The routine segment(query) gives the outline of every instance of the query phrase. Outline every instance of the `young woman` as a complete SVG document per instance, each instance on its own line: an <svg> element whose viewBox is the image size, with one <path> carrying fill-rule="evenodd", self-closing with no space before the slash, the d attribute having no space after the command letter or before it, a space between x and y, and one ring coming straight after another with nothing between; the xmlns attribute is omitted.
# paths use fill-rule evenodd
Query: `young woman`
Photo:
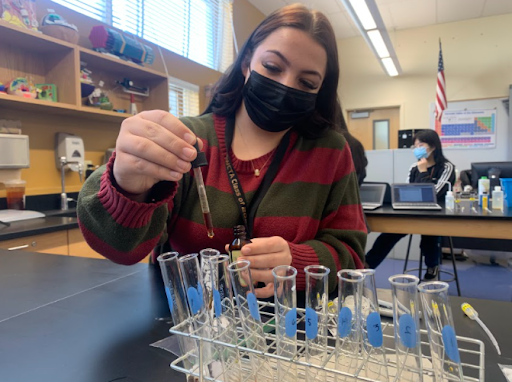
<svg viewBox="0 0 512 382"><path fill-rule="evenodd" d="M339 69L336 42L332 27L324 15L300 5L291 5L274 12L263 21L250 36L233 65L216 86L212 102L203 116L179 119L164 111L145 111L124 121L116 145L116 152L106 166L88 179L79 196L78 217L83 234L91 247L113 261L123 264L133 264L143 259L159 242L168 241L173 250L189 254L210 247L222 250L233 240L233 225L246 224L253 243L243 248L242 255L251 262L253 280L267 284L256 291L258 297L273 296L271 269L277 265L290 264L298 269L297 289L305 289L304 267L311 264L322 264L332 269L329 278L331 291L336 285L336 271L342 268L363 268L366 230L358 193L358 186L349 148L341 135L335 132ZM197 139L209 165L201 168L212 215L215 236L210 239L206 233L191 165L197 154L193 145ZM241 186L235 197L234 184Z"/></svg>
<svg viewBox="0 0 512 382"><path fill-rule="evenodd" d="M453 185L455 181L455 168L453 164L444 157L441 142L437 133L433 130L424 130L417 133L414 138L414 154L418 161L411 166L407 180L410 183L434 183L438 200L443 201L449 188L448 183ZM440 237L436 236L421 235L421 241L420 248L425 257L425 262L427 269L424 278L428 280L436 279L439 271L438 267L441 253L440 248ZM381 234L375 242L372 249L367 253L366 261L369 268L376 268L386 257L398 241L406 235L404 234Z"/></svg>

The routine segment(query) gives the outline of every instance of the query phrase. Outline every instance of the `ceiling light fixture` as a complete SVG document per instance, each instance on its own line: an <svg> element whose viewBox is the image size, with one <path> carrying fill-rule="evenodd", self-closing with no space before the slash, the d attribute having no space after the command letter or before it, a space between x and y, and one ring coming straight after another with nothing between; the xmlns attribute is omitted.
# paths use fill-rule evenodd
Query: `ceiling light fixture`
<svg viewBox="0 0 512 382"><path fill-rule="evenodd" d="M341 0L345 7L360 31L363 37L379 61L381 65L388 75L393 76L397 76L402 73L399 62L387 31L377 6L374 0Z"/></svg>

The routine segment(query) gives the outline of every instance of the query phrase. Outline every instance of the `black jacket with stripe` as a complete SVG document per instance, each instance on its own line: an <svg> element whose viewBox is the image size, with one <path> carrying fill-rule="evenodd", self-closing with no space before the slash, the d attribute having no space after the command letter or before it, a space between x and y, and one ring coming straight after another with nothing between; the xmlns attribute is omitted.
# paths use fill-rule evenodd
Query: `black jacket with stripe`
<svg viewBox="0 0 512 382"><path fill-rule="evenodd" d="M438 202L444 202L446 193L449 189L448 182L453 186L456 180L455 167L451 162L446 162L437 164L428 168L426 172L420 172L415 162L410 168L407 183L434 183Z"/></svg>

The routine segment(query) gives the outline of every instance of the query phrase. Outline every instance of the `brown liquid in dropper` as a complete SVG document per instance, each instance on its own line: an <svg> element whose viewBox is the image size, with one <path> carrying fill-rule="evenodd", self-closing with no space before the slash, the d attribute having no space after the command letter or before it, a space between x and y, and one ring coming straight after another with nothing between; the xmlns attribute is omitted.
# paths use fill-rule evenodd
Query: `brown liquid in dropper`
<svg viewBox="0 0 512 382"><path fill-rule="evenodd" d="M203 216L204 222L206 226L208 236L210 239L214 237L213 226L211 215L211 213L207 212L209 213L203 213Z"/></svg>

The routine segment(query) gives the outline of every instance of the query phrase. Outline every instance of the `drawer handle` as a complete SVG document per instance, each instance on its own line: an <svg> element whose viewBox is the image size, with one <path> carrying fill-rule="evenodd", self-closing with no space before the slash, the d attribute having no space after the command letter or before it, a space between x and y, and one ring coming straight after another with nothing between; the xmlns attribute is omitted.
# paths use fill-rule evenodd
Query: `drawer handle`
<svg viewBox="0 0 512 382"><path fill-rule="evenodd" d="M24 249L29 247L29 244L25 244L27 245L24 245L8 248L8 251L12 251L17 250Z"/></svg>

